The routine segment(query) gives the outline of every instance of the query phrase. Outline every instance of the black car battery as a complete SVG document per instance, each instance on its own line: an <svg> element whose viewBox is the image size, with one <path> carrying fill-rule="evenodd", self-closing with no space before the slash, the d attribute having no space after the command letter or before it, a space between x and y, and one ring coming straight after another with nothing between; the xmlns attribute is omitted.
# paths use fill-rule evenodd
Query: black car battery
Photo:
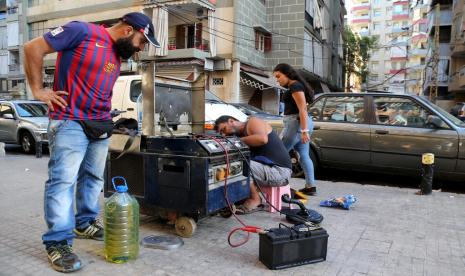
<svg viewBox="0 0 465 276"><path fill-rule="evenodd" d="M273 228L264 233L260 234L259 245L259 260L270 269L281 269L308 264L324 261L326 260L328 237L326 230L320 227L309 227L302 224L291 227L280 224L280 228Z"/></svg>

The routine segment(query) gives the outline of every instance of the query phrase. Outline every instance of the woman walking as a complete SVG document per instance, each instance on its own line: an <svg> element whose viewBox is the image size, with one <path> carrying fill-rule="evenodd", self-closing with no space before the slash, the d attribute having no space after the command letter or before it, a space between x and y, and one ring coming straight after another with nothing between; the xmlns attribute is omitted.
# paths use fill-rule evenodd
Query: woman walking
<svg viewBox="0 0 465 276"><path fill-rule="evenodd" d="M310 157L310 137L313 130L313 123L311 117L308 116L307 107L313 100L313 91L299 73L291 66L282 62L274 68L273 73L276 79L281 86L288 89L283 96L283 100L285 105L284 112L284 127L282 140L287 150L295 149L300 154L300 163L304 171L306 183L304 188L299 191L307 195L316 195L316 189L313 163Z"/></svg>

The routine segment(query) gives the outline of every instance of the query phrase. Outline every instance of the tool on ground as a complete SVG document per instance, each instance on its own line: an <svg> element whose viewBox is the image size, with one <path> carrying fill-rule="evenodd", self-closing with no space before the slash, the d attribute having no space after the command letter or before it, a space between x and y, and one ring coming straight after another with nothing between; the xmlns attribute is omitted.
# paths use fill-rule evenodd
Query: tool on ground
<svg viewBox="0 0 465 276"><path fill-rule="evenodd" d="M141 241L141 243L144 247L158 249L167 250L171 250L176 249L184 245L184 244L183 240L179 237L178 236L166 235L159 236L155 235L151 235L146 237Z"/></svg>
<svg viewBox="0 0 465 276"><path fill-rule="evenodd" d="M289 207L284 207L281 211L281 213L285 214L288 221L295 224L305 223L309 222L318 224L322 222L323 218L321 214L314 210L306 208L304 204L300 201L295 199L291 199L288 195L283 195L281 199L283 202L296 205L301 209L292 209Z"/></svg>

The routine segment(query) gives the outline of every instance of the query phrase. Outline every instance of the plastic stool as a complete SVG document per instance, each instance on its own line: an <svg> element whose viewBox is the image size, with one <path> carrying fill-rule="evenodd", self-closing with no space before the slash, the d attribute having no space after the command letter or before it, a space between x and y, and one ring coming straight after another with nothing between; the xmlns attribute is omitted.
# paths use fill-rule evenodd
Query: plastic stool
<svg viewBox="0 0 465 276"><path fill-rule="evenodd" d="M281 197L282 195L287 194L291 197L290 185L285 185L287 186L275 187L268 187L270 186L261 187L263 194L270 203L278 209L281 210L283 202L282 203ZM270 212L277 212L275 209L270 206L267 206L267 211Z"/></svg>

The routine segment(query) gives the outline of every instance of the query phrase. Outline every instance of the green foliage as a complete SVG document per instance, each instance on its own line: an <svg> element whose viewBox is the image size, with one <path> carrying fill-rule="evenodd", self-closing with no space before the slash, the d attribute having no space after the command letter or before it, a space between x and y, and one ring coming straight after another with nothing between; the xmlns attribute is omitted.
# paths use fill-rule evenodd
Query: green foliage
<svg viewBox="0 0 465 276"><path fill-rule="evenodd" d="M378 47L376 37L363 37L361 38L353 33L350 28L346 27L345 32L345 38L344 56L346 63L346 72L349 76L353 74L361 77L362 83L365 83L368 75L368 62L371 56L371 51Z"/></svg>

